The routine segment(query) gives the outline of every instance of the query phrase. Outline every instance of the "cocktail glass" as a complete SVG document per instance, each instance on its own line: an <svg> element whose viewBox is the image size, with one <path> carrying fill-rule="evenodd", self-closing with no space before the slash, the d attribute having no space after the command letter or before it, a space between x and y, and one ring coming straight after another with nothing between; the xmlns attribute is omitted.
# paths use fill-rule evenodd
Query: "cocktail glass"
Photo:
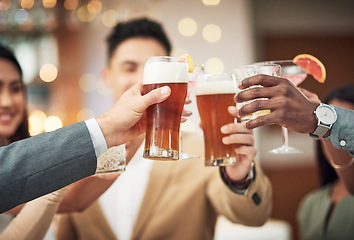
<svg viewBox="0 0 354 240"><path fill-rule="evenodd" d="M266 63L277 64L281 66L281 77L287 79L295 85L297 86L304 81L307 77L307 72L297 65L291 60L278 60L276 61L272 61L262 62L258 64ZM304 152L289 145L289 137L288 130L286 127L282 127L283 144L280 147L270 150L271 153L278 154L287 154L302 153Z"/></svg>
<svg viewBox="0 0 354 240"><path fill-rule="evenodd" d="M260 74L279 77L281 72L281 66L277 64L267 63L259 63L255 64L247 65L237 67L234 72L234 76L238 87L241 83L241 82L250 77L255 76ZM270 113L270 110L260 110L253 113L247 115L241 118L241 122L245 122ZM245 105L250 103L255 100L250 100L252 101L247 101L240 103L236 103L236 107L240 109L241 108ZM253 86L249 88L256 88L261 87L263 86ZM262 100L262 98L258 98L258 100ZM243 91L239 89L238 89L238 91Z"/></svg>

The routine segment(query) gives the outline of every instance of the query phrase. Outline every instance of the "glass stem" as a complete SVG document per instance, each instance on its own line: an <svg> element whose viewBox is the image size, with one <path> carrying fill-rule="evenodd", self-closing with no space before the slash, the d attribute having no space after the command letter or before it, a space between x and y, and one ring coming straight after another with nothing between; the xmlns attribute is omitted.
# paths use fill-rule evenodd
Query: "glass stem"
<svg viewBox="0 0 354 240"><path fill-rule="evenodd" d="M288 148L289 144L288 129L284 127L282 127L283 144L283 147Z"/></svg>

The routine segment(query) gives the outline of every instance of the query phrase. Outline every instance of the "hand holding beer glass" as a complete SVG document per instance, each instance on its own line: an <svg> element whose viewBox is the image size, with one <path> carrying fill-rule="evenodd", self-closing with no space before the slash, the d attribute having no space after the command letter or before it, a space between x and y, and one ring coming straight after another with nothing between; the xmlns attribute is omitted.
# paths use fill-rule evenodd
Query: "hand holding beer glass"
<svg viewBox="0 0 354 240"><path fill-rule="evenodd" d="M236 84L232 74L223 74L208 74L196 84L196 97L199 114L201 119L201 123L204 135L205 155L205 166L221 166L234 165L236 161L235 144L227 145L223 144L222 139L225 135L221 133L221 127L227 124L235 122L235 118L228 113L228 106L235 106L234 98L236 91Z"/></svg>
<svg viewBox="0 0 354 240"><path fill-rule="evenodd" d="M281 71L281 66L277 64L271 64L266 63L262 64L257 64L241 66L236 68L234 74L235 72L235 77L238 87L241 83L241 82L247 78L257 75L261 74L273 76L278 76L279 78ZM260 116L265 115L270 113L270 110L262 110L258 111L248 115L241 118L241 122L252 120ZM237 108L239 109L241 108L245 105L250 103L253 101L245 101L247 102L237 103ZM257 87L262 87L260 86L254 86ZM262 99L257 99L260 100Z"/></svg>
<svg viewBox="0 0 354 240"><path fill-rule="evenodd" d="M150 106L146 112L146 119L147 123L145 144L143 156L145 158L157 160L177 160L180 158L179 153L179 145L180 123L188 86L188 64L187 62L175 57L161 56L157 56L153 57L149 57L145 63L143 79L143 95L154 89L168 85L171 89L171 95L163 102Z"/></svg>

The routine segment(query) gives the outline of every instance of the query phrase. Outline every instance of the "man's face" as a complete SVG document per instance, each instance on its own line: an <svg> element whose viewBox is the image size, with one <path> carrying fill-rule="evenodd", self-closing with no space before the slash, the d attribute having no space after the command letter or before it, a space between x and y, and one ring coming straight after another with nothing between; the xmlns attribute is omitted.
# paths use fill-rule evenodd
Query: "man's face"
<svg viewBox="0 0 354 240"><path fill-rule="evenodd" d="M114 52L110 61L109 66L103 69L103 78L107 86L113 91L114 99L116 101L120 98L122 94L136 83L143 80L143 71L145 62L148 57L153 56L166 56L167 53L163 46L156 40L151 38L135 37L124 41L120 44L118 46Z"/></svg>

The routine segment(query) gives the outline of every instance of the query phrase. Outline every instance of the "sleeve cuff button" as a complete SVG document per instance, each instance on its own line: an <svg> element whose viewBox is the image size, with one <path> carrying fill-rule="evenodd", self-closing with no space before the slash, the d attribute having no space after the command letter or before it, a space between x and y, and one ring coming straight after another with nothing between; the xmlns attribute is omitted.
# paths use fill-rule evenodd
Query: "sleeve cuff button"
<svg viewBox="0 0 354 240"><path fill-rule="evenodd" d="M346 141L345 140L341 140L339 144L340 144L340 146L344 147L346 145Z"/></svg>

